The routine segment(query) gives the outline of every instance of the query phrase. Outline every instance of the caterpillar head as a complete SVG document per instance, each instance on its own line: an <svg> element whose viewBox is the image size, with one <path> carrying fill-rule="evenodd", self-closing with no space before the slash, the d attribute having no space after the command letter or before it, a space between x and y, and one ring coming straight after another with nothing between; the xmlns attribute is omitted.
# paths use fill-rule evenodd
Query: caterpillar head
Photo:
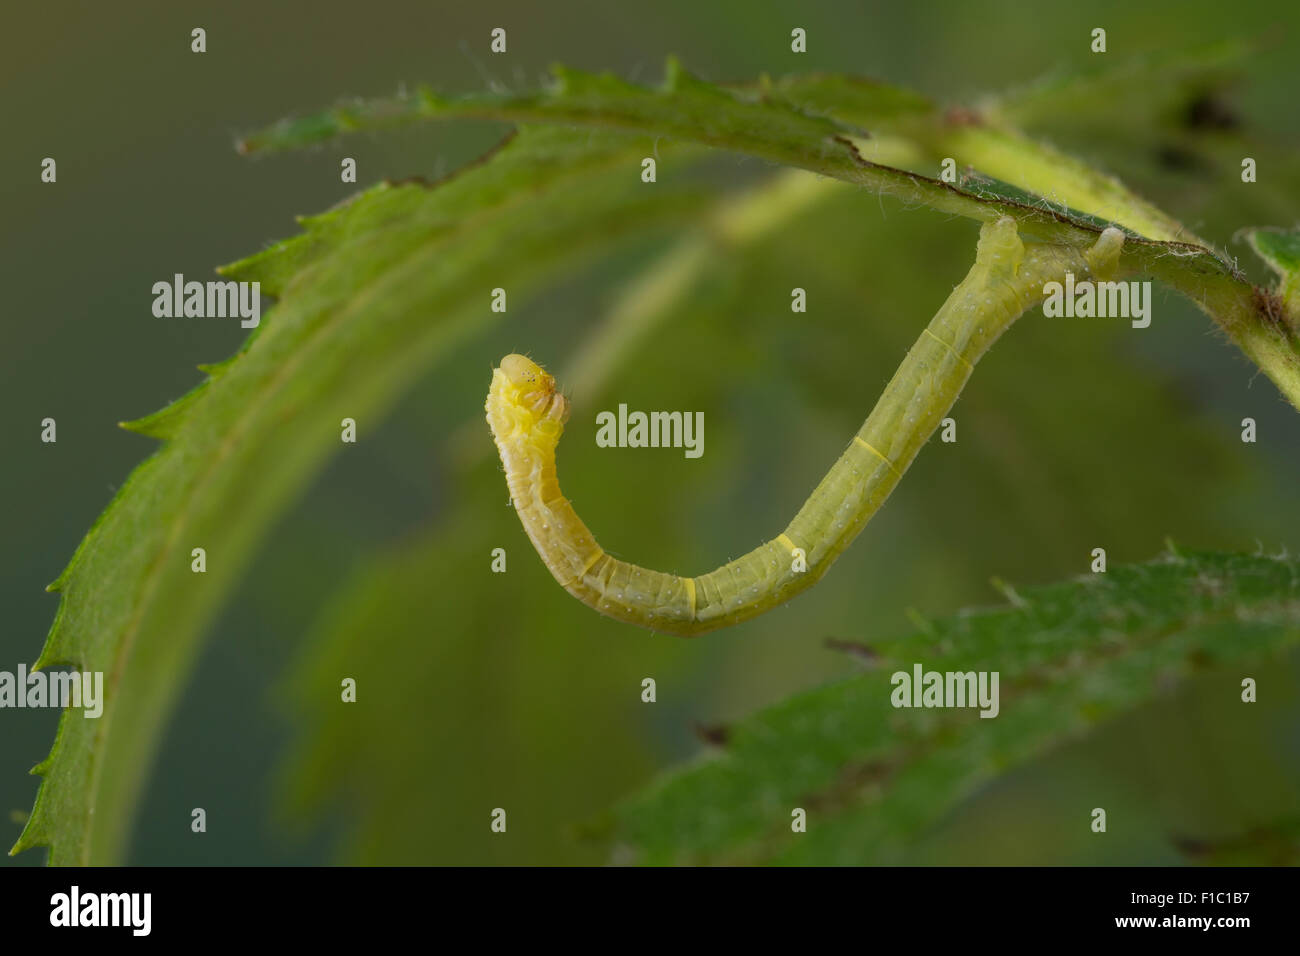
<svg viewBox="0 0 1300 956"><path fill-rule="evenodd" d="M555 379L531 359L519 354L509 354L502 359L499 370L515 393L514 402L517 407L531 414L535 421L547 420L561 424L567 420L570 408L567 398L558 391Z"/></svg>

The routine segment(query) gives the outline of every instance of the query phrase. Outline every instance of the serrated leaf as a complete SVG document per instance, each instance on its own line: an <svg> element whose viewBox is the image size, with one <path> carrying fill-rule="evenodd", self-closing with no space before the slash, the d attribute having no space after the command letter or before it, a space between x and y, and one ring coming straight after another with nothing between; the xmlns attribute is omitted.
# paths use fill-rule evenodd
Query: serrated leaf
<svg viewBox="0 0 1300 956"><path fill-rule="evenodd" d="M1191 672L1266 658L1300 642L1300 564L1289 559L1172 551L1166 558L1050 586L1017 589L1008 607L964 612L901 639L869 642L878 664L860 676L794 697L729 728L727 751L669 777L616 811L616 838L638 863L733 863L858 864L896 861L909 843L977 786L1106 720L1151 699ZM927 671L999 671L1000 712L984 720L975 709L894 708L892 672L910 673L917 662ZM798 806L808 813L807 833L791 832L791 810Z"/></svg>
<svg viewBox="0 0 1300 956"><path fill-rule="evenodd" d="M1048 205L986 195L861 158L857 125L752 89L739 91L703 83L672 63L663 88L647 90L613 78L557 69L555 86L540 93L443 98L424 90L412 98L343 107L248 140L248 148L307 144L339 132L457 116L596 127L597 132L528 131L486 163L432 189L411 182L377 187L350 204L304 221L304 234L224 270L229 277L258 281L281 300L235 358L210 367L211 378L172 406L126 426L167 440L159 452L138 468L79 548L55 587L65 594L39 664L68 663L107 674L106 714L96 723L65 713L53 753L37 770L47 777L17 848L50 843L53 862L96 863L117 860L160 724L194 659L199 633L271 520L336 444L340 417L376 417L419 372L486 316L484 291L509 279L513 291L539 283L561 265L634 229L684 220L700 200L681 188L645 190L626 163L657 148L659 137L736 151L862 185L906 201L982 221L1011 214L1031 238L1076 245L1091 244L1099 227ZM1135 237L1125 244L1125 267L1161 276L1213 313L1253 358L1267 351L1251 346L1250 290L1227 262L1205 246ZM208 572L199 576L188 570L191 546L208 551ZM1288 342L1270 328L1266 345L1292 361Z"/></svg>
<svg viewBox="0 0 1300 956"><path fill-rule="evenodd" d="M195 657L199 636L267 526L338 443L341 418L375 421L407 384L468 331L489 320L490 289L507 284L516 304L528 291L622 235L687 218L699 201L690 190L646 191L634 171L646 144L633 138L545 129L525 131L488 161L431 189L417 184L375 187L347 206L307 221L307 233L226 270L234 277L264 279L281 298L234 359L212 368L212 377L171 406L126 427L167 440L125 483L54 586L64 595L38 665L68 664L105 674L105 713L96 721L65 711L53 751L36 771L45 777L34 809L14 850L48 844L52 864L98 864L119 860L160 727ZM191 572L191 549L206 549L206 573Z"/></svg>
<svg viewBox="0 0 1300 956"><path fill-rule="evenodd" d="M766 95L779 98L806 112L824 114L869 132L882 128L897 129L899 124L921 117L933 116L938 109L930 99L914 91L893 86L863 77L821 73L790 75L759 84L759 89Z"/></svg>
<svg viewBox="0 0 1300 956"><path fill-rule="evenodd" d="M555 66L553 84L544 90L526 94L482 93L445 98L425 88L400 98L347 103L307 119L288 120L246 137L240 147L250 153L311 145L345 133L432 120L473 117L522 122L566 123L636 131L739 152L870 187L902 200L984 222L1009 215L1041 239L1078 245L1093 243L1100 228L1096 221L1074 220L1041 198L1029 203L992 192L982 192L863 159L853 139L870 134L852 121L837 119L828 104L830 80L820 76L805 86L792 77L773 87L780 95L767 95L761 83L756 89L720 87L697 79L670 58L661 88L640 87L608 74L595 75ZM1154 248L1173 246L1183 255L1205 255L1207 268L1232 275L1231 266L1211 251L1192 243L1150 241L1144 261L1155 259ZM890 116L891 109L852 102L843 115L859 118ZM894 106L893 112L923 113L922 102ZM799 108L793 101L807 97L818 107L816 112Z"/></svg>
<svg viewBox="0 0 1300 956"><path fill-rule="evenodd" d="M633 85L610 74L592 75L556 66L551 87L532 93L478 93L448 99L424 88L411 95L342 105L306 119L285 121L245 138L240 146L248 152L298 147L353 131L465 116L511 121L571 124L635 131L738 152L868 187L906 203L986 222L1006 216L1014 218L1025 238L1083 248L1095 244L1102 222L1119 213L1132 234L1124 244L1119 264L1123 272L1149 274L1183 293L1220 324L1234 342L1273 380L1293 404L1300 406L1300 364L1295 333L1261 313L1254 289L1232 262L1213 249L1196 241L1180 241L1178 225L1142 201L1116 205L1124 190L1100 173L1068 195L1089 217L1075 218L1046 198L1026 204L995 192L981 192L865 159L853 138L863 132L824 113L807 112L778 97L765 95L764 88L724 88L699 80L670 58L663 86L654 89ZM1027 171L1033 181L1010 185L1030 189L1049 173L1051 151L1034 152L1031 163L1005 163L1004 177ZM984 149L993 154L999 144L986 142ZM1024 141L1017 148L1024 159Z"/></svg>
<svg viewBox="0 0 1300 956"><path fill-rule="evenodd" d="M1023 205L1056 210L1073 221L1091 226L1099 232L1108 226L1115 225L1129 238L1140 238L1140 234L1117 219L1104 219L1060 203L1054 203L1037 194L974 169L966 169L962 173L958 181L964 190L986 201L1008 201Z"/></svg>
<svg viewBox="0 0 1300 956"><path fill-rule="evenodd" d="M980 199L1007 200L1018 204L1062 213L1071 220L1100 230L1113 223L1132 236L1205 245L1174 219L1095 168L971 110L940 111L927 100L909 92L863 80L830 75L784 77L774 89L795 105L914 142L924 149L933 165L949 157L959 164L978 171L959 180L958 186ZM1000 180L1004 189L979 188L979 183Z"/></svg>

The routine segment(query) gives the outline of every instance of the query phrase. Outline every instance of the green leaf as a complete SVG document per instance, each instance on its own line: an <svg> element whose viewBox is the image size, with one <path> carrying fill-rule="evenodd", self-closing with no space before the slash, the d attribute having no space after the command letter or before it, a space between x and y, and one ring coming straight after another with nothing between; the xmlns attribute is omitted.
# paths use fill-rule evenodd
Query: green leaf
<svg viewBox="0 0 1300 956"><path fill-rule="evenodd" d="M1053 152L1030 148L1027 139L975 139L980 155L995 157L1004 178L1024 174L1028 180L1009 184L1038 194L1039 202L1022 202L996 191L968 189L907 170L868 161L859 147L863 130L822 113L805 112L760 84L755 88L726 88L700 81L670 58L663 86L653 89L633 85L610 74L592 75L556 66L552 86L533 93L478 93L448 99L425 88L406 96L341 105L308 118L284 121L245 138L240 147L249 153L315 144L342 133L459 117L580 125L635 131L738 152L868 187L906 203L987 222L1009 215L1016 220L1022 237L1081 248L1094 245L1102 222L1120 219L1132 234L1124 244L1119 265L1122 272L1149 274L1179 290L1219 323L1228 335L1274 382L1295 406L1300 407L1300 359L1295 335L1262 313L1253 287L1230 260L1202 243L1169 238L1180 234L1178 224L1136 197L1130 202L1120 184L1094 172L1072 187L1061 186L1063 199L1089 215L1077 218L1042 195L1052 174ZM1086 167L1071 161L1059 181Z"/></svg>
<svg viewBox="0 0 1300 956"><path fill-rule="evenodd" d="M484 93L445 98L423 88L411 95L342 105L306 119L287 120L245 138L240 148L249 153L312 145L346 132L467 116L512 121L575 124L636 131L731 150L876 189L897 199L986 222L1008 214L1041 239L1091 246L1100 230L1093 222L1076 222L1043 202L1027 203L965 189L926 176L865 160L854 140L868 134L853 123L798 108L786 99L743 88L731 89L709 84L689 74L674 60L669 60L664 84L656 89L637 86L609 74L592 75L561 67L554 68L554 83L544 90L526 94ZM1227 274L1228 265L1208 251L1188 244L1176 244L1188 254L1204 253ZM853 116L869 116L888 111L850 106ZM801 87L787 80L783 96L793 96ZM813 89L824 89L828 81L823 77Z"/></svg>
<svg viewBox="0 0 1300 956"><path fill-rule="evenodd" d="M246 149L307 145L339 132L445 118L472 117L598 129L527 129L486 162L431 188L415 182L378 186L347 205L304 221L304 233L224 270L233 279L256 281L281 300L234 358L204 368L210 378L171 406L125 426L166 443L131 476L52 587L64 595L39 665L66 663L107 675L106 713L97 722L67 712L51 755L36 769L46 780L16 849L49 844L53 863L103 863L118 860L160 726L194 661L202 630L272 521L337 445L342 417L375 422L405 388L470 332L489 320L487 292L509 282L512 302L586 256L603 253L613 239L698 215L702 198L663 173L656 189L647 189L635 174L638 159L660 148L660 139L682 141L662 158L694 160L692 145L726 149L856 184L909 203L984 221L1011 214L1027 237L1079 246L1092 245L1104 216L1089 202L1069 202L1086 216L1054 207L1060 198L1012 174L998 177L1046 199L1013 198L1007 190L965 188L864 158L863 118L900 129L932 117L928 105L895 92L847 89L843 118L836 118L825 78L799 92L795 81L731 89L702 83L671 63L664 87L646 90L614 78L558 69L553 87L533 94L482 94L446 100L426 90L408 98L349 105L250 137ZM1251 288L1221 256L1200 244L1165 241L1126 221L1137 234L1125 243L1123 268L1164 278L1210 312L1293 399L1294 350L1287 330L1260 326ZM883 155L911 157L917 145L899 136ZM199 546L207 551L207 573L190 572L190 551Z"/></svg>
<svg viewBox="0 0 1300 956"><path fill-rule="evenodd" d="M124 427L165 440L165 445L134 471L51 588L64 595L38 665L68 664L105 674L105 709L98 721L65 711L53 751L35 771L45 777L36 804L14 851L48 844L52 864L98 864L119 861L161 725L194 662L200 634L268 526L339 443L340 421L350 416L367 428L424 369L472 330L490 319L490 290L508 284L512 303L619 237L687 218L700 202L691 190L650 191L638 181L636 160L650 145L639 136L525 129L487 161L433 188L418 184L377 185L348 205L305 221L306 233L224 270L233 279L262 281L280 299L234 359L209 367L209 379L166 409ZM191 572L191 549L205 548L207 573Z"/></svg>
<svg viewBox="0 0 1300 956"><path fill-rule="evenodd" d="M1289 314L1292 326L1300 326L1300 225L1288 230L1252 229L1245 234L1255 252L1280 276L1276 292L1281 299Z"/></svg>
<svg viewBox="0 0 1300 956"><path fill-rule="evenodd" d="M1232 39L1192 48L1126 58L1115 62L1108 57L1092 58L1101 61L1089 69L1071 73L1059 71L993 99L986 110L998 123L1024 128L1081 129L1087 132L1102 131L1112 137L1121 126L1126 133L1137 132L1143 142L1150 143L1154 129L1172 129L1211 121L1214 117L1205 113L1209 100L1239 79L1250 54L1257 52L1259 43Z"/></svg>
<svg viewBox="0 0 1300 956"><path fill-rule="evenodd" d="M1049 586L1005 591L1008 607L970 611L926 625L919 633L862 647L875 664L860 676L791 698L730 728L726 752L669 777L616 812L616 837L636 861L647 863L875 863L896 861L913 839L979 786L1105 720L1150 700L1180 678L1219 666L1265 659L1300 641L1300 564L1289 559L1172 551L1165 558ZM926 671L999 671L1000 714L983 720L976 709L905 709L891 706L891 673L921 663ZM791 810L798 806L808 811L807 833L791 833Z"/></svg>
<svg viewBox="0 0 1300 956"><path fill-rule="evenodd" d="M1095 228L1098 232L1113 224L1122 230L1127 238L1140 238L1140 234L1128 227L1119 219L1103 219L1086 212L1059 203L1054 203L1030 191L973 169L968 169L962 172L959 182L963 189L981 199L989 201L1009 201L1028 206L1035 206L1045 209L1055 209L1072 220Z"/></svg>
<svg viewBox="0 0 1300 956"><path fill-rule="evenodd" d="M935 116L938 109L931 100L913 91L896 87L863 77L821 73L789 75L773 81L760 82L758 88L767 96L783 99L804 112L824 114L855 125L864 131L897 130L910 121Z"/></svg>
<svg viewBox="0 0 1300 956"><path fill-rule="evenodd" d="M1247 865L1290 866L1300 865L1300 817L1293 816L1225 837L1206 837L1179 835L1175 840L1177 848L1189 861L1214 866L1240 866Z"/></svg>
<svg viewBox="0 0 1300 956"><path fill-rule="evenodd" d="M1239 455L1239 438L1192 413L1169 382L1121 348L1126 330L1027 320L960 399L961 444L928 447L879 518L890 523L849 551L816 592L717 641L685 643L651 636L590 612L556 586L502 499L499 466L479 411L465 410L481 379L443 380L411 403L409 432L392 436L394 453L458 425L456 471L439 484L454 489L437 520L369 556L337 588L289 668L296 739L284 768L287 824L343 820L339 859L348 863L601 864L603 847L572 839L570 831L696 748L691 721L715 718L699 701L741 714L850 669L848 656L826 654L819 641L855 620L902 620L901 607L924 600L955 605L983 592L991 567L1013 574L1065 572L1104 527L1112 555L1147 549L1173 526L1201 541L1236 541L1241 527L1287 508L1286 498L1244 480L1260 460ZM864 384L886 380L929 306L936 273L959 275L969 250L961 227L935 236L924 220L890 215L887 230L875 228L876 197L822 179L820 192L798 171L714 206L750 229L728 228L699 255L694 232L628 278L605 312L584 320L572 358L575 409L562 474L599 534L668 565L726 555L802 501L827 456L861 422ZM691 463L598 448L588 424L604 403L661 395L668 379L675 401L726 423L706 457ZM527 823L502 842L461 824L499 805L528 809ZM770 305L790 273L816 291L816 306L796 323ZM339 674L385 690L354 708L337 706ZM1146 483L1134 476L1162 474L1172 454L1197 460L1198 469L1184 481ZM507 575L487 574L484 556L500 545L510 555ZM647 707L636 694L645 675L658 678L662 703ZM1204 501L1250 501L1254 517L1204 507ZM566 337L548 330L544 355L567 352ZM927 256L891 259L889 251L924 244ZM794 220L771 221L805 199L813 203ZM1099 448L1125 468L1096 469ZM1079 395L1089 395L1090 415L1075 416ZM1093 391L1097 368L1106 368L1107 389ZM624 496L652 488L629 510ZM454 580L454 594L429 583Z"/></svg>
<svg viewBox="0 0 1300 956"><path fill-rule="evenodd" d="M940 111L922 97L869 81L832 75L788 76L776 85L780 95L796 105L913 142L924 151L931 168L950 156L960 165L976 168L981 175L964 177L958 184L964 191L986 200L1009 200L1018 204L1062 213L1072 220L1099 230L1112 223L1122 226L1130 236L1204 244L1174 219L1137 196L1120 183L1083 162L986 118L974 110ZM978 188L979 180L1004 179L1004 189Z"/></svg>

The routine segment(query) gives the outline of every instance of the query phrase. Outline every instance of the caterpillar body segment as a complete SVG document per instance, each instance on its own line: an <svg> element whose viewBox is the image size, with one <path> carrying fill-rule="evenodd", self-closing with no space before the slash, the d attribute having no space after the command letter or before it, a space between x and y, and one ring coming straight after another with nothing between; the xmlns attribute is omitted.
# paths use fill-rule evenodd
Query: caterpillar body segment
<svg viewBox="0 0 1300 956"><path fill-rule="evenodd" d="M487 419L501 457L514 507L531 541L556 580L579 600L610 617L655 630L690 636L747 620L783 603L815 583L876 513L957 399L979 358L1025 310L1043 297L1043 285L1071 270L1114 269L1123 235L1109 229L1091 250L1023 243L1011 218L983 225L975 263L908 352L864 424L782 533L737 559L698 577L684 577L639 567L606 554L560 491L556 469L556 450L570 407L550 374L522 355L507 355L494 373L486 405Z"/></svg>

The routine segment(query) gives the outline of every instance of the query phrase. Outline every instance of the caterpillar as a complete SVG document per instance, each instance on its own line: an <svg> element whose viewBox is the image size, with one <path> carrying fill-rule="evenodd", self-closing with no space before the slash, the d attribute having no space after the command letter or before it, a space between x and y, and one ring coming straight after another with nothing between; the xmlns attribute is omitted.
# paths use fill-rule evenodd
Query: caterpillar
<svg viewBox="0 0 1300 956"><path fill-rule="evenodd" d="M982 226L975 262L908 352L867 419L783 532L741 557L701 576L685 577L644 568L607 555L559 488L555 452L571 407L552 376L534 361L519 354L506 355L494 371L485 409L517 515L536 550L558 583L581 601L607 616L654 630L691 636L747 620L783 603L818 581L878 510L956 400L980 357L1026 308L1043 297L1042 285L1071 271L1108 272L1115 270L1124 234L1108 228L1091 250L1021 242L1014 220L1006 217Z"/></svg>

